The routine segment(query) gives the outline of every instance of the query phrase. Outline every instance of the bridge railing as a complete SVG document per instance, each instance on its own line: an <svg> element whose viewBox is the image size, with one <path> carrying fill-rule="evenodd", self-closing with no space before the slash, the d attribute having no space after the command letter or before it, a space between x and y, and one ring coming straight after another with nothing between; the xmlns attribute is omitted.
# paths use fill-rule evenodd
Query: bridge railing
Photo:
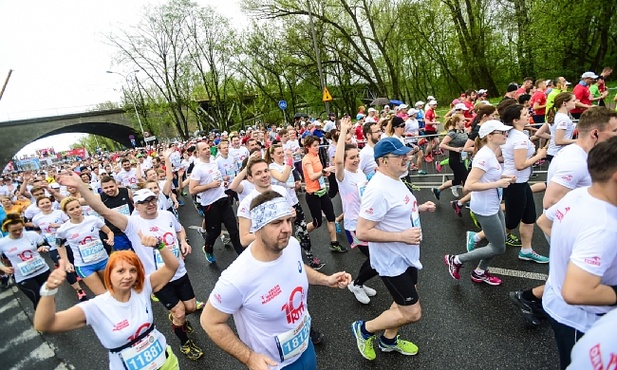
<svg viewBox="0 0 617 370"><path fill-rule="evenodd" d="M97 104L90 105L63 107L46 109L4 113L0 113L0 122L6 122L20 120L32 119L66 115L101 110L108 110L106 109L100 109Z"/></svg>

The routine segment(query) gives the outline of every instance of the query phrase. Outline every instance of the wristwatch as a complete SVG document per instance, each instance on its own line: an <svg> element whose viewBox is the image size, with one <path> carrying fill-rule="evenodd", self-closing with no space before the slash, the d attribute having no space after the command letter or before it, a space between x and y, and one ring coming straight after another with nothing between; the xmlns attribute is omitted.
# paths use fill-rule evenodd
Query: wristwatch
<svg viewBox="0 0 617 370"><path fill-rule="evenodd" d="M53 296L58 292L58 288L51 289L51 290L47 288L46 283L44 283L41 287L39 292L41 297L46 296Z"/></svg>

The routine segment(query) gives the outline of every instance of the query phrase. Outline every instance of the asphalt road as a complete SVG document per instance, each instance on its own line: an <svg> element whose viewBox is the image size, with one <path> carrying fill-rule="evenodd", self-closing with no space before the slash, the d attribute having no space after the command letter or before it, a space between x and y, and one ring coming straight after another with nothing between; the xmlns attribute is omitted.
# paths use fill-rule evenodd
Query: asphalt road
<svg viewBox="0 0 617 370"><path fill-rule="evenodd" d="M519 276L500 276L504 284L497 287L473 284L468 277L473 266L464 266L460 282L451 278L443 261L443 255L447 253L461 253L465 251L465 231L475 229L466 209L459 219L448 205L453 195L445 190L436 212L421 215L424 241L421 247L424 267L419 276L419 293L424 315L418 323L404 327L400 332L403 338L411 340L420 347L417 356L406 357L396 353L377 353L377 359L369 362L359 355L349 324L358 319L371 319L389 307L392 301L381 280L376 277L366 284L379 291L367 306L359 303L350 291L313 286L309 292L309 310L313 318L314 327L325 334L325 342L316 347L319 368L323 370L412 368L417 369L558 369L558 360L552 331L546 322L537 329L526 328L518 312L508 300L507 292L539 285L542 281L524 277L518 271L542 274L548 273L548 266L517 260L518 248L510 248L494 261L494 267L506 269L506 274ZM201 221L186 197L186 205L181 208L181 220L187 231L195 252L185 260L198 299L205 301L222 270L231 263L235 255L233 248L225 248L219 240L215 246L216 264L211 265L206 262L201 252L202 239L196 231L187 228L191 225L198 225ZM105 369L108 365L107 354L90 328L86 327L70 333L42 336L49 342L59 358L77 369ZM223 370L244 368L241 364L218 348L207 336L199 325L198 313L188 317L197 331L190 336L204 349L205 355L196 362L189 361L179 352L177 338L172 334L166 311L161 304L153 303L156 324L178 355L182 369L198 369ZM328 239L324 228L311 234L314 251L326 264L322 272L329 273L344 270L356 275L364 257L359 251L353 250L345 254L335 254L328 250ZM63 309L77 303L70 286L61 287L57 300L59 308ZM542 254L548 254L548 246L537 227L534 236L534 248ZM415 194L420 202L434 199L430 190L424 189ZM25 347L15 344L14 354L29 351ZM28 301L24 306L28 315L32 315L31 305ZM5 335L9 335L4 322L0 327ZM335 198L335 209L340 212L339 199ZM338 235L342 244L347 245L344 235ZM526 274L537 279L538 275Z"/></svg>

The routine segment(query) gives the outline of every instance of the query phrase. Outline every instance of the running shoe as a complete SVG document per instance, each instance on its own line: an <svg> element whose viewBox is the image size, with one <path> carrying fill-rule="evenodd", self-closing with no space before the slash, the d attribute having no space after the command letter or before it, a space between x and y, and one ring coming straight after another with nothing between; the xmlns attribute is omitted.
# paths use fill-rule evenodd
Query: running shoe
<svg viewBox="0 0 617 370"><path fill-rule="evenodd" d="M181 200L179 198L177 201L179 206L184 206L185 203Z"/></svg>
<svg viewBox="0 0 617 370"><path fill-rule="evenodd" d="M197 360L203 356L203 352L192 340L188 340L186 343L180 346L180 351L188 357L189 359L194 361Z"/></svg>
<svg viewBox="0 0 617 370"><path fill-rule="evenodd" d="M348 249L341 245L337 242L335 243L331 243L329 248L332 251L340 253L347 253L348 251Z"/></svg>
<svg viewBox="0 0 617 370"><path fill-rule="evenodd" d="M188 196L188 193L186 191L182 191L181 194L183 196Z"/></svg>
<svg viewBox="0 0 617 370"><path fill-rule="evenodd" d="M457 200L455 200L450 202L451 206L454 210L456 214L458 217L462 217L462 207L459 205Z"/></svg>
<svg viewBox="0 0 617 370"><path fill-rule="evenodd" d="M418 354L418 347L412 342L401 339L398 334L396 337L396 343L393 345L384 344L380 337L378 342L378 346L382 352L391 352L395 351L407 356L414 355Z"/></svg>
<svg viewBox="0 0 617 370"><path fill-rule="evenodd" d="M534 313L532 306L533 302L527 300L522 297L522 291L510 291L509 294L509 298L512 303L519 309L525 321L528 325L533 327L537 327L541 324L540 320Z"/></svg>
<svg viewBox="0 0 617 370"><path fill-rule="evenodd" d="M466 209L470 209L470 201L465 202L465 205L464 205Z"/></svg>
<svg viewBox="0 0 617 370"><path fill-rule="evenodd" d="M4 290L9 288L10 286L10 276L5 274L0 277L0 288L2 288Z"/></svg>
<svg viewBox="0 0 617 370"><path fill-rule="evenodd" d="M444 155L444 152L440 149L436 150L433 150L432 154L434 155L441 156L439 155Z"/></svg>
<svg viewBox="0 0 617 370"><path fill-rule="evenodd" d="M427 172L424 170L419 170L418 173L420 175L427 175Z"/></svg>
<svg viewBox="0 0 617 370"><path fill-rule="evenodd" d="M476 283L481 283L483 282L489 285L495 286L500 285L501 285L502 281L497 277L491 274L490 274L488 270L485 270L483 274L479 274L474 270L471 274L471 280Z"/></svg>
<svg viewBox="0 0 617 370"><path fill-rule="evenodd" d="M451 191L453 195L453 196L458 198L459 197L459 193L457 187L458 186L453 186L451 187Z"/></svg>
<svg viewBox="0 0 617 370"><path fill-rule="evenodd" d="M444 260L446 264L448 267L450 275L456 280L460 280L460 270L462 266L462 264L457 264L455 261L455 256L453 255L444 255Z"/></svg>
<svg viewBox="0 0 617 370"><path fill-rule="evenodd" d="M376 357L376 355L373 344L375 339L375 335L372 335L367 338L362 334L361 328L363 321L354 321L351 327L357 343L357 347L363 357L369 360L374 360Z"/></svg>
<svg viewBox="0 0 617 370"><path fill-rule="evenodd" d="M436 162L435 164L437 172L441 172L443 168L444 167L440 164L442 163Z"/></svg>
<svg viewBox="0 0 617 370"><path fill-rule="evenodd" d="M440 198L441 190L438 188L432 188L432 191L436 199L436 200L440 200Z"/></svg>
<svg viewBox="0 0 617 370"><path fill-rule="evenodd" d="M82 302L88 301L89 299L86 292L82 289L81 288L78 292L77 290L77 296L79 301Z"/></svg>
<svg viewBox="0 0 617 370"><path fill-rule="evenodd" d="M364 290L362 286L355 285L353 282L347 285L348 289L353 293L355 297L359 302L363 304L367 304L370 303L370 299Z"/></svg>
<svg viewBox="0 0 617 370"><path fill-rule="evenodd" d="M341 223L337 221L335 221L335 225L336 233L338 234L342 233Z"/></svg>
<svg viewBox="0 0 617 370"><path fill-rule="evenodd" d="M198 311L202 309L205 305L205 303L201 301L196 300L196 310Z"/></svg>
<svg viewBox="0 0 617 370"><path fill-rule="evenodd" d="M418 171L419 169L416 164L411 164L410 169L412 171Z"/></svg>
<svg viewBox="0 0 617 370"><path fill-rule="evenodd" d="M318 271L324 267L326 263L322 263L319 258L313 257L311 258L309 258L308 265L310 267Z"/></svg>
<svg viewBox="0 0 617 370"><path fill-rule="evenodd" d="M213 254L205 251L205 246L203 246L202 249L203 252L206 260L208 263L212 264L216 262L216 260Z"/></svg>
<svg viewBox="0 0 617 370"><path fill-rule="evenodd" d="M474 224L478 229L482 229L481 228L480 224L474 212L470 211L470 217L471 217Z"/></svg>
<svg viewBox="0 0 617 370"><path fill-rule="evenodd" d="M530 253L523 253L521 250L518 255L518 258L522 260L528 261L532 261L541 264L545 264L549 263L549 258L545 256L540 255L534 251Z"/></svg>
<svg viewBox="0 0 617 370"><path fill-rule="evenodd" d="M365 292L367 296L372 297L376 295L377 294L376 290L365 285L360 286L362 287Z"/></svg>
<svg viewBox="0 0 617 370"><path fill-rule="evenodd" d="M466 248L468 252L470 252L475 249L476 242L475 239L475 235L477 235L477 233L473 231L467 231L466 234Z"/></svg>
<svg viewBox="0 0 617 370"><path fill-rule="evenodd" d="M153 294L151 294L151 300L154 302L159 302L160 300Z"/></svg>
<svg viewBox="0 0 617 370"><path fill-rule="evenodd" d="M522 244L519 238L515 235L511 233L510 232L507 236L506 241L506 245L512 247L522 247Z"/></svg>
<svg viewBox="0 0 617 370"><path fill-rule="evenodd" d="M325 334L314 329L311 329L310 332L310 336L311 340L314 345L318 345L322 343L325 337Z"/></svg>
<svg viewBox="0 0 617 370"><path fill-rule="evenodd" d="M433 161L433 156L429 154L430 155L426 155L424 158L424 160L428 163L434 162Z"/></svg>
<svg viewBox="0 0 617 370"><path fill-rule="evenodd" d="M230 235L226 233L222 233L220 238L223 244L223 245L227 246L231 241Z"/></svg>

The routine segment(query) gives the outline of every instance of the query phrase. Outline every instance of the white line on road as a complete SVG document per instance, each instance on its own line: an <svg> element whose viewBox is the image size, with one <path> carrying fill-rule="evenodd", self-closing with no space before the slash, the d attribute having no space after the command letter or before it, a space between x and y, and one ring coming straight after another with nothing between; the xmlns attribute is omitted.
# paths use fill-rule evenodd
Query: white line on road
<svg viewBox="0 0 617 370"><path fill-rule="evenodd" d="M507 269L495 267L490 267L490 272L494 274L500 275L504 275L509 276L535 280L545 281L549 278L547 274L531 272L517 270Z"/></svg>

